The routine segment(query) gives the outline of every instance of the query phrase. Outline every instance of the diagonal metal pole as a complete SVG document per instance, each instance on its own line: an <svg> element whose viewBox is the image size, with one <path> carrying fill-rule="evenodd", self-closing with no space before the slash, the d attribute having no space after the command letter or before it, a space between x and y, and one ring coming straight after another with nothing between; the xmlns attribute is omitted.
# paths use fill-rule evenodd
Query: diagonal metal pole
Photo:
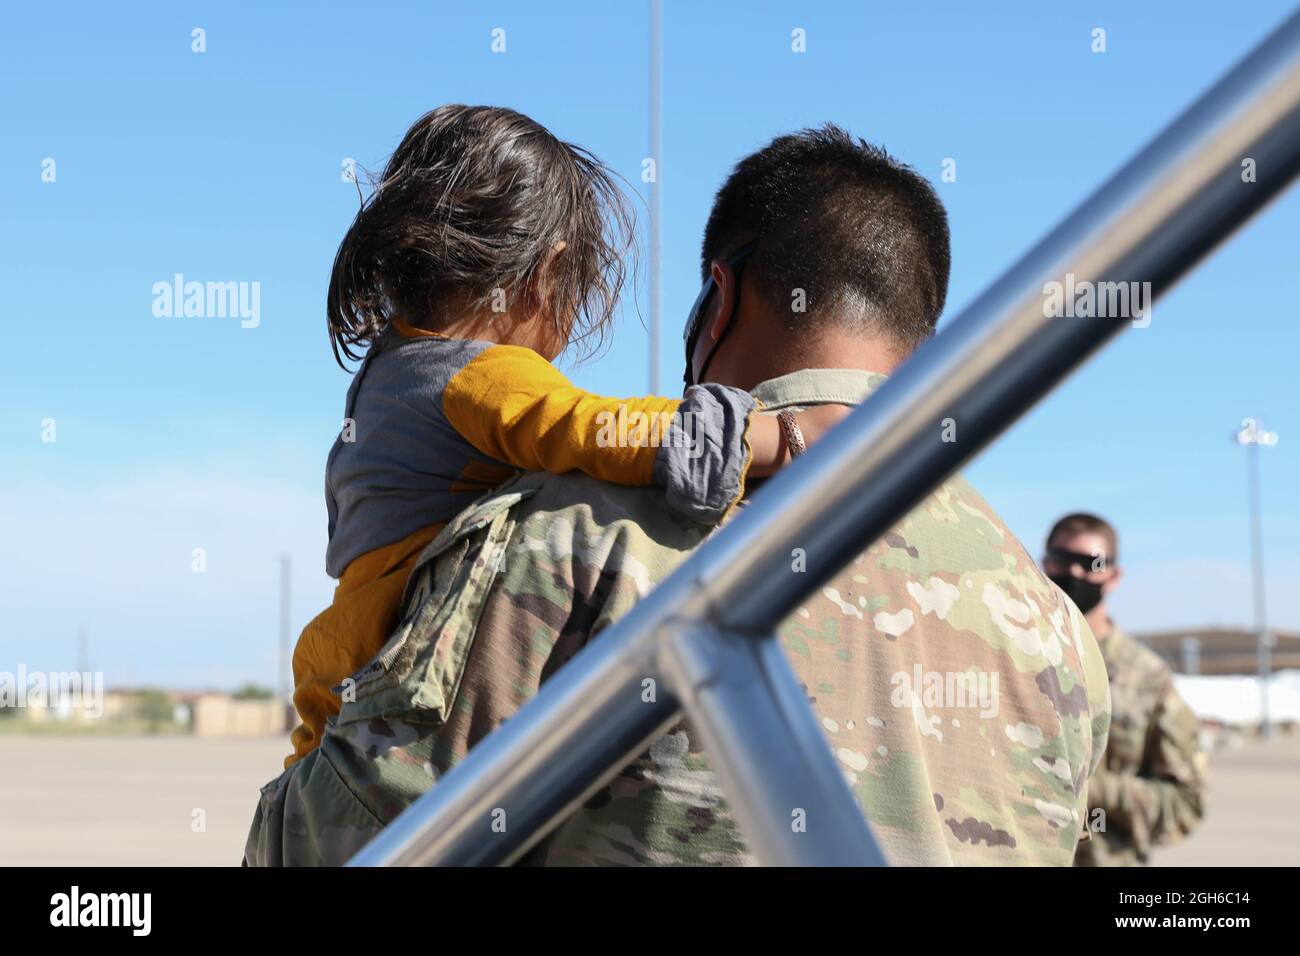
<svg viewBox="0 0 1300 956"><path fill-rule="evenodd" d="M1300 14L1292 16L921 349L862 406L812 450L766 484L746 509L624 618L566 664L510 721L493 733L353 859L354 865L499 863L512 861L540 839L676 717L680 701L698 695L705 687L671 687L650 705L641 701L642 678L671 674L689 683L691 672L674 664L673 649L686 629L762 638L800 602L1113 336L1140 317L1062 318L1048 308L1050 284L1146 283L1157 298L1300 174ZM714 739L736 738L738 761L747 760L742 725L752 714L708 711ZM771 831L788 823L771 817L742 823L753 847L772 846ZM786 574L791 549L806 550L806 574ZM493 811L510 807L509 831L492 832ZM829 846L808 853L822 862L837 859ZM948 419L956 426L958 441L943 441ZM1258 173L1254 182L1241 175L1247 160ZM753 779L774 782L755 765Z"/></svg>

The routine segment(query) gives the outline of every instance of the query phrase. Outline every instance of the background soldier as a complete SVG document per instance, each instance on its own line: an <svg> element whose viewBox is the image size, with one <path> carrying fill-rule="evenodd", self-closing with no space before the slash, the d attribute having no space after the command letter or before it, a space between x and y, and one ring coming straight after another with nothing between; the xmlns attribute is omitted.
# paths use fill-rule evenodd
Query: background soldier
<svg viewBox="0 0 1300 956"><path fill-rule="evenodd" d="M1047 575L1080 607L1099 642L1110 679L1113 717L1103 763L1090 781L1088 794L1090 839L1081 843L1075 862L1081 866L1146 864L1153 846L1175 842L1193 830L1205 813L1205 755L1199 745L1199 720L1175 690L1170 669L1153 651L1127 637L1111 620L1106 600L1122 577L1117 561L1117 534L1111 525L1095 515L1075 512L1060 519L1049 533L1043 565Z"/></svg>

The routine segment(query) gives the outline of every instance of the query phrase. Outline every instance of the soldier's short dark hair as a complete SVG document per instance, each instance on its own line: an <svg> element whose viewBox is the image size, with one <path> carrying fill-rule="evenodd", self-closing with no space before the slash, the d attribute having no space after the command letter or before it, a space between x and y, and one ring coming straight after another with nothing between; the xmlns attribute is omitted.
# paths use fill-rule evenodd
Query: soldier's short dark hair
<svg viewBox="0 0 1300 956"><path fill-rule="evenodd" d="M909 351L932 334L945 303L950 270L950 238L946 212L929 181L879 148L833 124L778 137L737 165L716 197L704 234L701 267L706 280L714 259L728 257L747 244L757 243L745 267L769 308L790 316L787 326L794 332L828 316L852 323L856 330L885 335ZM802 313L792 308L796 291L802 289L806 307Z"/></svg>
<svg viewBox="0 0 1300 956"><path fill-rule="evenodd" d="M1111 524L1095 514L1080 512L1069 514L1058 520L1052 527L1047 537L1048 547L1058 535L1065 534L1095 533L1101 535L1106 542L1107 552L1106 559L1112 566L1118 563L1118 539L1117 532Z"/></svg>

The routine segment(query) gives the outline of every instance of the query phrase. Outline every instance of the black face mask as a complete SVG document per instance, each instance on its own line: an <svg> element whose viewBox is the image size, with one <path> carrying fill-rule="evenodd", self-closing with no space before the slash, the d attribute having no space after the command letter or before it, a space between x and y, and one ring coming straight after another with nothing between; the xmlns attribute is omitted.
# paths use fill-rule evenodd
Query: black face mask
<svg viewBox="0 0 1300 956"><path fill-rule="evenodd" d="M1067 573L1062 575L1049 575L1049 579L1059 587L1077 606L1082 613L1087 614L1102 601L1102 583L1091 582L1079 577Z"/></svg>

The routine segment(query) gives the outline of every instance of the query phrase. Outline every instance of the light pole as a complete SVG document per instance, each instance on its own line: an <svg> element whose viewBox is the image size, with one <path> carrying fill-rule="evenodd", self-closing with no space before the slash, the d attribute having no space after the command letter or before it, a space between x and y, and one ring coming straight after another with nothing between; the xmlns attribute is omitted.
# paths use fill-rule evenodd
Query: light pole
<svg viewBox="0 0 1300 956"><path fill-rule="evenodd" d="M649 390L651 394L659 394L659 350L661 307L660 268L662 221L662 200L660 182L662 155L662 0L650 0L650 75L649 79L650 147L653 175L649 184L650 252L650 275Z"/></svg>
<svg viewBox="0 0 1300 956"><path fill-rule="evenodd" d="M291 576L291 557L287 554L280 554L279 625L279 647L278 690L280 701L285 704L292 704L292 692L289 675L290 663L291 619L290 600Z"/></svg>
<svg viewBox="0 0 1300 956"><path fill-rule="evenodd" d="M1257 654L1261 699L1261 736L1271 736L1269 713L1268 686L1271 673L1271 648L1273 640L1267 629L1259 483L1259 447L1277 445L1278 435L1262 428L1257 420L1246 417L1234 436L1236 443L1246 446L1248 469L1248 491L1250 515L1255 626L1257 638Z"/></svg>

